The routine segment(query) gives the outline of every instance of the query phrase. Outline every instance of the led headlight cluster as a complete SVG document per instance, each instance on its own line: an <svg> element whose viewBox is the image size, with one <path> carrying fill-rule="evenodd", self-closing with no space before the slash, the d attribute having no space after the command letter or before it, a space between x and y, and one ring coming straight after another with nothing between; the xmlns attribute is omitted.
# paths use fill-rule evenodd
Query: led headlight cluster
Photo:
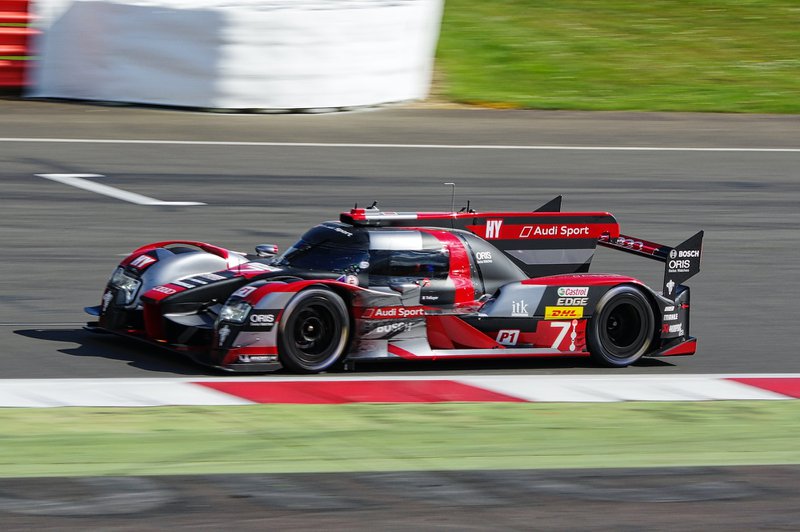
<svg viewBox="0 0 800 532"><path fill-rule="evenodd" d="M219 321L226 321L236 323L243 323L247 317L252 308L250 304L244 301L235 301L231 302L227 302L220 311L219 316Z"/></svg>
<svg viewBox="0 0 800 532"><path fill-rule="evenodd" d="M117 289L120 298L125 305L132 303L141 285L141 281L127 273L123 268L117 268L111 278L109 284Z"/></svg>

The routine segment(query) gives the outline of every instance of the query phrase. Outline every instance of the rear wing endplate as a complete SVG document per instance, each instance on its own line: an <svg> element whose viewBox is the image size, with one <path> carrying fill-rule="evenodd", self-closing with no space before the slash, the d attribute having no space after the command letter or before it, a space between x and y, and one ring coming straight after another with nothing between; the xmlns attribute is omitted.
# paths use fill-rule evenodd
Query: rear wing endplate
<svg viewBox="0 0 800 532"><path fill-rule="evenodd" d="M597 243L602 246L623 251L663 262L665 265L665 269L662 292L665 297L674 299L676 294L675 288L699 272L702 252L702 243L704 231L700 231L688 239L674 247L675 248L620 234L619 238L600 238Z"/></svg>

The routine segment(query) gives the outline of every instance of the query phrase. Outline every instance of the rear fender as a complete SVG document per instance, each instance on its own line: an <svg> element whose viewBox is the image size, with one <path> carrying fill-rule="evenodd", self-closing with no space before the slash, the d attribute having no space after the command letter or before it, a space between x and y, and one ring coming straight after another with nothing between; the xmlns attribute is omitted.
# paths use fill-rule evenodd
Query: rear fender
<svg viewBox="0 0 800 532"><path fill-rule="evenodd" d="M630 284L641 288L652 299L650 290L639 280L628 276L608 274L568 274L537 278L506 284L478 311L492 316L513 318L528 317L549 320L590 318L597 303L607 291L616 286Z"/></svg>

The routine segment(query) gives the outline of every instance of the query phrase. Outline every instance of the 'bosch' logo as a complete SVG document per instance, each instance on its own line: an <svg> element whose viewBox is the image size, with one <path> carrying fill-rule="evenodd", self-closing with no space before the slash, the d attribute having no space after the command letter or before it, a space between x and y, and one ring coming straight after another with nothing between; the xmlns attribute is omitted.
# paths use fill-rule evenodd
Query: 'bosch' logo
<svg viewBox="0 0 800 532"><path fill-rule="evenodd" d="M678 253L676 249L672 249L669 254L669 258L672 259L676 259L678 255Z"/></svg>
<svg viewBox="0 0 800 532"><path fill-rule="evenodd" d="M700 257L700 251L698 250L681 250L679 251L678 252L678 258L696 258ZM675 257L670 257L673 258Z"/></svg>

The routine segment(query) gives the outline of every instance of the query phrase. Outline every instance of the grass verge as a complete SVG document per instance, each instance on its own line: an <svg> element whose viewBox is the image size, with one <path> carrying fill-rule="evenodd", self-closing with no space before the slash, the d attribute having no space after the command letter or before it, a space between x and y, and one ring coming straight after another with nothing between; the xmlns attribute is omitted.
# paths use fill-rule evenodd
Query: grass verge
<svg viewBox="0 0 800 532"><path fill-rule="evenodd" d="M0 409L0 477L97 475L131 475L296 472L666 466L800 463L800 401L761 402L565 404L430 404L274 405L221 407Z"/></svg>
<svg viewBox="0 0 800 532"><path fill-rule="evenodd" d="M460 102L503 107L550 109L687 111L800 113L800 5L794 0L656 0L648 2L620 0L446 0L436 65L444 84L438 89L445 98Z"/></svg>

